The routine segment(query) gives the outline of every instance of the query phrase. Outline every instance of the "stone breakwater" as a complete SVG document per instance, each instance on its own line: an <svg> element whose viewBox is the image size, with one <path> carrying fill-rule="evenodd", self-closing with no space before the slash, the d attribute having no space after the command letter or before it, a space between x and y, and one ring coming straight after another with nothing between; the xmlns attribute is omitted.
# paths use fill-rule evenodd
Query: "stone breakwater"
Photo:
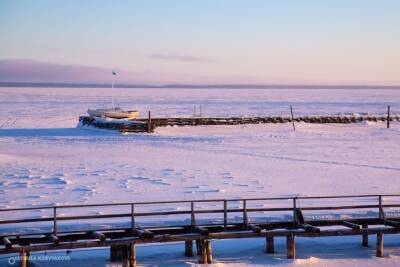
<svg viewBox="0 0 400 267"><path fill-rule="evenodd" d="M104 129L117 130L121 132L153 132L156 127L175 126L189 126L212 125L229 125L252 124L275 123L301 122L308 123L338 123L342 124L355 123L366 121L377 122L384 122L388 120L387 116L299 116L294 118L281 116L253 117L232 117L224 118L220 117L180 118L148 118L129 121L130 120L117 120L106 121L86 116L79 117L80 125L85 126L91 126ZM400 121L400 116L393 116L389 118L390 121Z"/></svg>

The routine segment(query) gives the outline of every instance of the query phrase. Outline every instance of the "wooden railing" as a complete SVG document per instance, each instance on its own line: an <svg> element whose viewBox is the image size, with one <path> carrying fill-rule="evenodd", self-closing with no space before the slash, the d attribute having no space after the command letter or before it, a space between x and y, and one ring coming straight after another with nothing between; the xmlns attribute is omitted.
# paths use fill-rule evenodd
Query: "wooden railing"
<svg viewBox="0 0 400 267"><path fill-rule="evenodd" d="M260 212L291 212L294 214L301 200L316 200L312 204L319 204L321 200L331 200L346 199L349 201L356 199L361 200L368 200L368 204L351 205L305 206L300 207L302 211L323 211L359 209L368 210L376 210L379 219L384 219L384 208L400 208L400 201L395 204L384 204L384 198L389 198L400 197L400 194L387 194L385 195L350 195L332 196L284 197L233 199L186 200L170 201L133 202L94 204L41 206L20 208L8 208L0 209L0 225L28 223L48 222L52 222L54 235L58 233L58 222L63 221L88 220L95 220L103 222L106 219L125 218L130 218L131 227L135 228L137 217L156 216L190 215L191 225L196 225L196 215L201 214L221 214L223 218L223 226L225 227L229 224L228 219L229 214L236 213L242 213L242 224L249 224L249 213ZM66 209L78 210L89 208L109 208L112 207L130 207L130 213L121 213L90 215L80 215L64 216L58 215L61 210ZM16 219L7 219L2 215L6 212L19 213L32 211L35 210L52 210L53 216L49 217L28 218ZM190 205L190 209L185 210L167 211L137 212L137 207L142 207L160 205L170 205L173 204L186 204ZM249 208L249 203L260 202L262 201L286 201L292 204L283 207L257 208ZM196 204L203 203L221 203L221 209L196 209ZM229 203L237 202L241 203L241 208L229 208ZM16 225L14 229L19 229ZM162 217L158 220L162 221ZM292 218L295 219L295 214Z"/></svg>
<svg viewBox="0 0 400 267"><path fill-rule="evenodd" d="M274 237L286 237L287 251L287 257L291 259L295 258L295 237L310 237L362 235L362 246L368 246L368 235L377 234L376 256L383 257L383 234L400 234L400 212L396 209L395 216L386 217L388 208L400 208L400 194L384 195L358 195L294 197L251 198L167 201L111 203L99 204L42 206L21 208L8 208L0 209L0 239L4 248L0 247L0 254L20 253L21 265L27 264L30 252L38 251L74 249L93 247L111 247L111 260L117 260L121 256L125 266L136 266L136 244L168 242L185 242L185 256L193 256L193 242L195 240L200 263L212 263L211 239L228 239L266 237L266 253L274 253ZM127 227L95 230L92 224L84 229L72 230L63 230L59 227L60 222L72 223L77 220L91 220L104 223L109 219L122 219L131 224ZM137 223L137 217L155 216L159 222L168 221L167 217L172 215L181 220L183 214L191 218L186 225L178 224L176 219L170 226L162 226L156 225L144 227ZM313 217L317 211L324 211L349 210L347 215L356 214L355 210L375 211L372 216L365 213L359 214L353 218L328 218L324 216L318 219L310 219L303 215L309 212ZM59 212L68 209L78 211L85 209L93 210L104 208L118 209L122 207L129 208L129 212L122 213L87 215L63 215ZM5 214L12 212L21 217L24 212L43 210L53 213L50 217L6 219ZM178 204L184 204L189 206L184 210L162 211L144 211L138 212L138 208ZM199 220L201 214L215 214L220 215L222 219L212 223ZM250 207L256 202L285 202L285 205L277 207ZM52 224L52 229L38 233L32 225L40 222L47 222ZM268 216L249 216L257 212L268 215L277 211L281 219L274 221ZM199 204L219 204L221 208L206 208L198 209ZM242 214L235 222L229 221L229 214ZM355 200L366 202L359 204L339 204L340 201L350 202ZM8 227L13 229L16 233L8 233L3 230ZM240 202L238 207L232 208L228 204ZM326 205L324 201L333 201L334 204ZM326 229L321 229L325 226L340 226ZM29 224L24 229L20 224ZM370 229L368 225L376 225ZM343 211L338 214L343 216Z"/></svg>

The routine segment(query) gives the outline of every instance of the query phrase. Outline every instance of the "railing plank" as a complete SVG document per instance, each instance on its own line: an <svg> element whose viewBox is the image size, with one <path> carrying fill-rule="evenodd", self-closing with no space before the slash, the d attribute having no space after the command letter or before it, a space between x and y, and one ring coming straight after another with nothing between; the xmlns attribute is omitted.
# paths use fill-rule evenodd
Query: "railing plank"
<svg viewBox="0 0 400 267"><path fill-rule="evenodd" d="M114 218L131 217L131 213L124 213L120 214L115 214L93 215L71 216L58 216L57 221L64 220L74 220L97 219ZM351 205L347 206L331 206L309 207L302 207L302 210L333 210L356 209L370 209L379 207L379 205ZM154 212L149 212L135 213L135 217L151 216L168 215L172 215L189 214L192 212L188 210L189 211L176 211ZM0 224L22 223L33 222L38 222L53 221L53 217L46 217L44 218L16 219L10 220L4 220L0 221ZM292 211L293 209L291 206L286 208L258 208L246 209L247 213L250 212L256 212L279 211ZM207 213L222 213L225 211L222 209L217 209L213 210L196 210L196 213L202 214ZM228 209L227 212L232 213L239 212L243 212L243 209ZM396 205L384 205L383 207L393 208L400 207L400 204Z"/></svg>
<svg viewBox="0 0 400 267"><path fill-rule="evenodd" d="M360 225L356 224L346 221L343 221L339 223L342 225L348 227L354 230L358 230L360 229Z"/></svg>
<svg viewBox="0 0 400 267"><path fill-rule="evenodd" d="M59 208L72 208L95 207L120 206L129 206L133 204L138 205L145 205L166 204L189 203L193 202L196 203L221 202L225 200L232 201L242 201L244 198L236 198L234 199L209 199L187 200L165 201L139 202L132 202L110 203L70 205L43 206L32 207L18 208L6 208L0 209L0 212L9 211L35 210L40 209L53 209L54 207ZM324 196L299 196L295 198L300 199L326 199L349 198L369 198L382 196L383 197L400 197L400 194L386 194L380 195L366 194L364 195L346 195ZM288 197L271 197L269 198L246 198L246 201L258 201L281 200L290 200L294 198ZM400 205L394 205L397 207Z"/></svg>

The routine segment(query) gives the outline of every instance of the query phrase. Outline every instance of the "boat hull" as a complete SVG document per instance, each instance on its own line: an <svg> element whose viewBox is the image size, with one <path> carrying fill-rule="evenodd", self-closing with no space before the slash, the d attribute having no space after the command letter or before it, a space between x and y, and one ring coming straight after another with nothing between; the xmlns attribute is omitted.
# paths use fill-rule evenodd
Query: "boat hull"
<svg viewBox="0 0 400 267"><path fill-rule="evenodd" d="M88 114L92 117L103 117L117 119L136 119L138 116L139 112L137 111L125 111L119 108L116 108L112 109L88 109Z"/></svg>

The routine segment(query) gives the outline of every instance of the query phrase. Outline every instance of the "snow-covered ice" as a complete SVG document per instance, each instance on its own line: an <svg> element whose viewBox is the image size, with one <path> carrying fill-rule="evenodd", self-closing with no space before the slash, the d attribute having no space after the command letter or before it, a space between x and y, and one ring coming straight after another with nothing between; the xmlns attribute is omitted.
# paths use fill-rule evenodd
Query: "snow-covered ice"
<svg viewBox="0 0 400 267"><path fill-rule="evenodd" d="M158 128L154 134L147 133L122 135L114 132L89 128L76 128L78 115L84 115L88 107L100 107L110 100L110 89L78 88L0 88L0 208L45 205L193 199L328 195L343 194L396 194L400 192L400 124L396 122L388 130L385 123L362 123L345 125L296 123L296 133L291 129L291 124L272 124L229 126L175 127ZM400 114L400 90L274 90L148 89L117 89L113 93L117 102L124 108L137 108L144 117L149 109L154 116L193 116L193 105L202 105L204 116L289 115L289 104L294 106L295 115L368 113L382 115L389 103L394 114ZM332 256L324 257L332 251L319 252L314 255L306 252L300 255L300 260L293 262L282 261L279 256L269 264L331 266L348 262L355 266L380 265L399 263L400 250L392 248L390 259L370 259L370 253L355 255L352 261L347 256L337 259ZM216 245L216 260L222 263L236 264L263 265L266 257L261 252L247 257L243 250L240 259L230 255L227 241L220 241L222 245L220 256ZM311 247L317 247L330 239L314 239L305 244ZM38 210L28 216L44 216L46 212ZM244 243L253 246L264 241L260 240ZM158 264L154 261L154 254L147 264Z"/></svg>

